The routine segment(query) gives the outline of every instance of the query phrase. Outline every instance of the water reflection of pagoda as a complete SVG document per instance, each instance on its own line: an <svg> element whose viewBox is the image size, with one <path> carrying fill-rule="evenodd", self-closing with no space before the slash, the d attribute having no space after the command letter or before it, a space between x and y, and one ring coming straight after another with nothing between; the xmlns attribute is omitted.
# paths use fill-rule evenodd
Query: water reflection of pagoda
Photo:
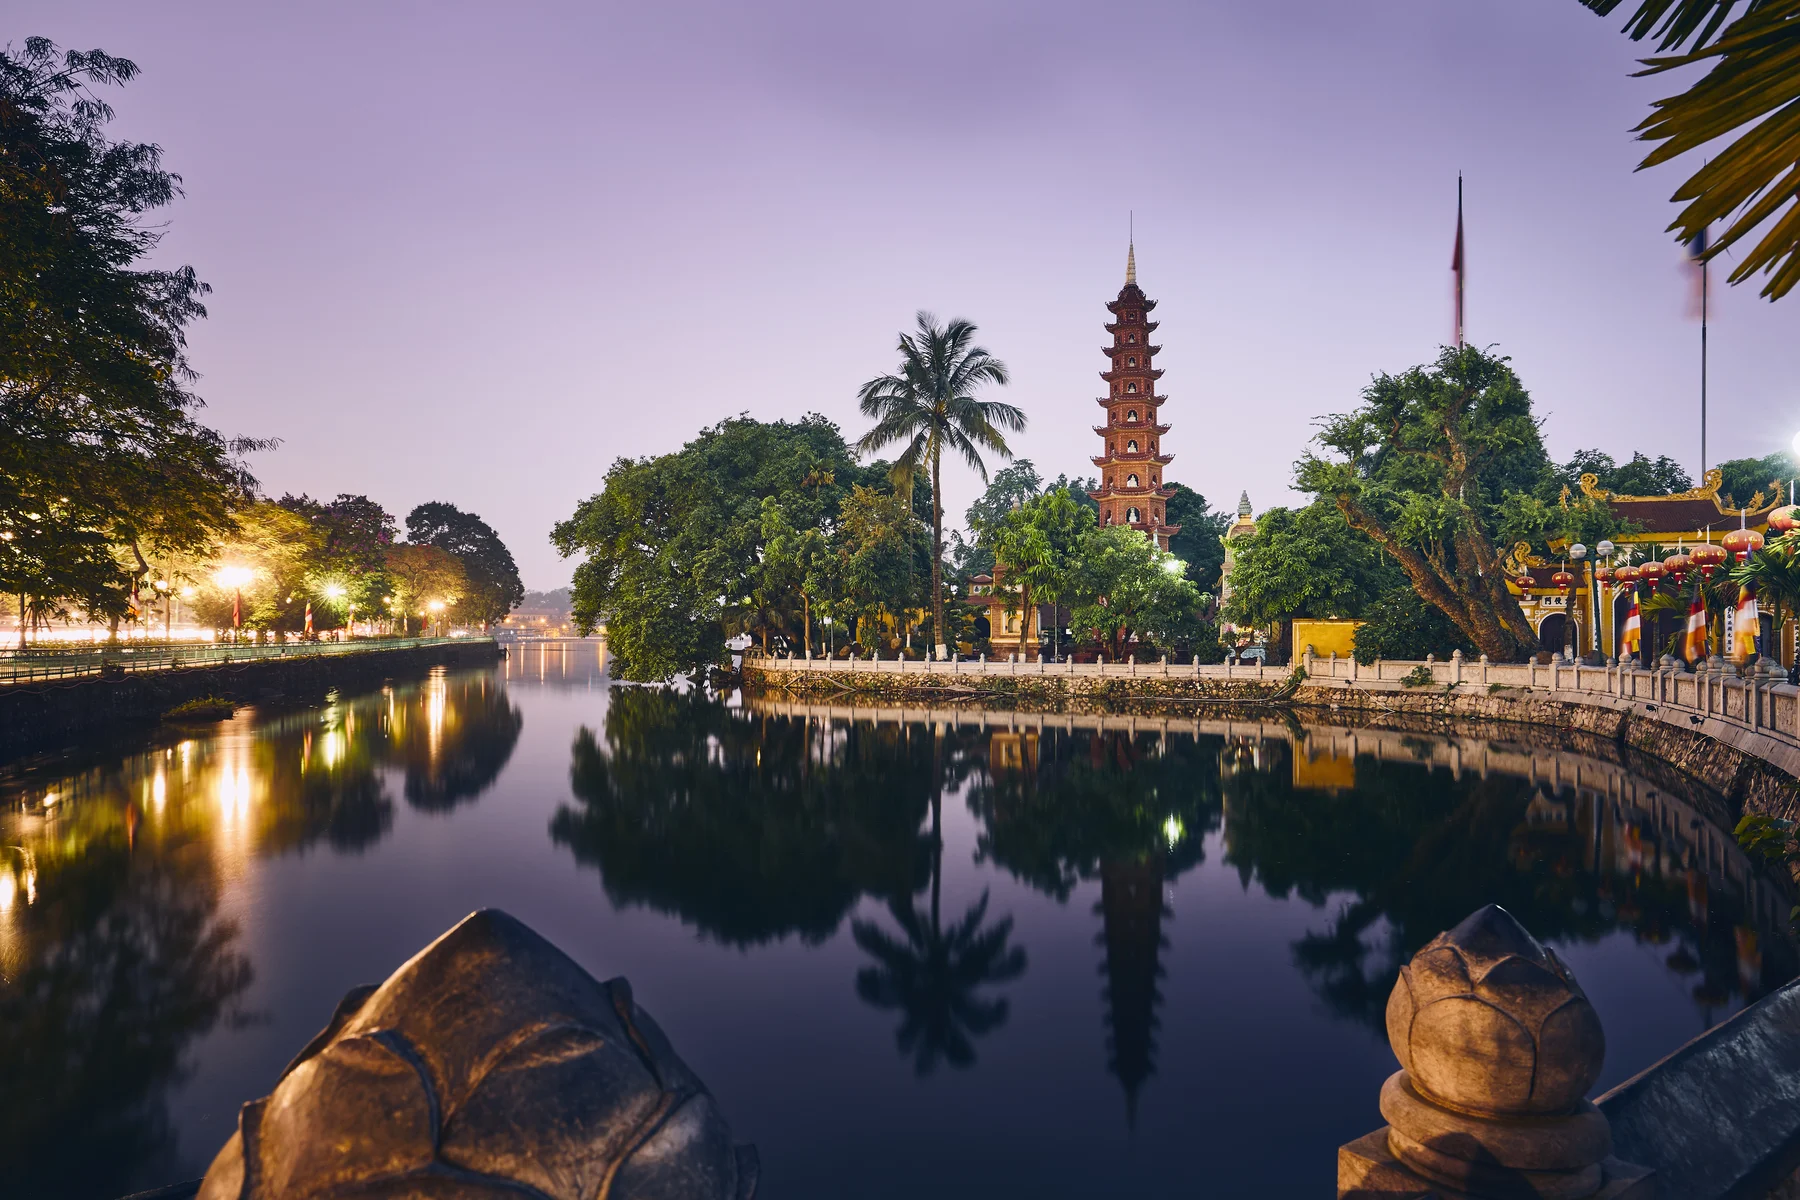
<svg viewBox="0 0 1800 1200"><path fill-rule="evenodd" d="M1100 864L1101 898L1095 910L1101 915L1107 1012L1109 1068L1125 1088L1127 1123L1135 1127L1138 1096L1144 1082L1154 1071L1155 1033L1160 1023L1156 1012L1163 998L1158 986L1164 972L1159 956L1167 944L1161 926L1167 911L1164 901L1165 855L1158 851L1136 859L1107 859Z"/></svg>
<svg viewBox="0 0 1800 1200"><path fill-rule="evenodd" d="M986 824L977 852L1059 899L1066 899L1080 880L1098 879L1102 986L1108 1069L1125 1089L1127 1123L1134 1125L1140 1093L1154 1071L1164 949L1165 886L1202 860L1205 834L1218 828L1217 743L1124 732L1068 731L1042 726L1036 731L995 731L989 735L987 771L971 791L971 806Z"/></svg>

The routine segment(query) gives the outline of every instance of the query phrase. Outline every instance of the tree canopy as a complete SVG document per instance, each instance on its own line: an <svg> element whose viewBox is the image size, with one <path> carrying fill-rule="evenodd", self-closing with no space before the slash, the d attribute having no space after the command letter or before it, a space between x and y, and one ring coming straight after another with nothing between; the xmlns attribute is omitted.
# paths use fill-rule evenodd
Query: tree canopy
<svg viewBox="0 0 1800 1200"><path fill-rule="evenodd" d="M409 542L432 545L457 557L466 577L464 592L459 603L459 618L487 626L502 620L522 601L525 591L512 555L495 531L480 517L443 502L433 501L415 507L405 520Z"/></svg>
<svg viewBox="0 0 1800 1200"><path fill-rule="evenodd" d="M564 557L581 555L571 587L573 619L586 632L604 623L617 678L660 682L726 659L726 609L740 610L752 605L764 548L763 501L774 498L792 529L829 529L853 486L882 479L886 466L863 468L857 464L836 425L811 414L797 422L760 422L748 417L732 418L705 430L678 452L653 458L618 459L608 471L602 489L553 530L552 542Z"/></svg>
<svg viewBox="0 0 1800 1200"><path fill-rule="evenodd" d="M71 600L95 614L116 616L124 610L126 593L151 570L144 556L191 551L231 527L231 507L251 486L228 441L199 423L185 341L186 326L203 316L206 287L189 267L150 268L142 264L164 232L149 216L179 196L180 178L165 168L157 145L108 139L112 110L96 92L136 77L136 64L98 51L61 53L45 38L28 38L21 51L0 51L0 588L30 596L34 612L62 614Z"/></svg>
<svg viewBox="0 0 1800 1200"><path fill-rule="evenodd" d="M1317 439L1327 455L1306 452L1295 469L1298 486L1335 505L1350 527L1376 542L1407 577L1420 597L1445 613L1491 659L1508 662L1536 649L1536 637L1506 586L1504 564L1496 542L1503 523L1520 519L1508 510L1508 496L1531 496L1551 471L1528 394L1504 356L1467 346L1443 348L1436 362L1393 375L1378 375L1365 390L1360 408L1324 419Z"/></svg>

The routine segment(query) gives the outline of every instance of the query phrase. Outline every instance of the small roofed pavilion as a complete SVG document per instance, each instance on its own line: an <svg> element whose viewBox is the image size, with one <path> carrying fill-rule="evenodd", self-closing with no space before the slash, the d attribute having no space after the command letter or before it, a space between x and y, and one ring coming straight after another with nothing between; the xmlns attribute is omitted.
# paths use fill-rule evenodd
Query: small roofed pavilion
<svg viewBox="0 0 1800 1200"><path fill-rule="evenodd" d="M1576 652L1616 657L1630 602L1629 588L1595 578L1596 567L1616 567L1627 555L1634 566L1707 541L1717 545L1729 531L1744 527L1766 534L1769 514L1785 502L1782 485L1776 480L1735 508L1721 493L1722 474L1714 467L1698 487L1668 496L1635 496L1616 494L1599 486L1597 475L1585 474L1578 481L1583 495L1606 506L1625 530L1610 537L1618 548L1610 562L1596 562L1597 551L1589 546L1586 562L1572 563L1560 557L1567 549L1566 538L1551 539L1550 548L1560 556L1553 562L1532 555L1527 543L1516 544L1508 560L1509 590L1517 597L1545 652L1555 653L1571 642L1566 622L1574 621ZM1643 644L1656 657L1678 618L1666 615L1657 622L1645 621ZM1794 662L1791 634L1778 655L1785 665ZM1566 592L1554 577L1565 569L1574 579ZM1599 644L1593 639L1598 626Z"/></svg>

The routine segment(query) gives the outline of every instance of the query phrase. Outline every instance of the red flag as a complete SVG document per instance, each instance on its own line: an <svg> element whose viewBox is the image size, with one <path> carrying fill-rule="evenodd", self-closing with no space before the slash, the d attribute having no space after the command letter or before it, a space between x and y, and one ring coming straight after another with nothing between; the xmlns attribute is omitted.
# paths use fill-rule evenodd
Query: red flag
<svg viewBox="0 0 1800 1200"><path fill-rule="evenodd" d="M304 632L307 637L311 637L313 633L313 615L310 601L307 601L305 606L304 621Z"/></svg>
<svg viewBox="0 0 1800 1200"><path fill-rule="evenodd" d="M1459 173L1458 186L1458 209L1456 233L1451 268L1453 273L1454 299L1454 341L1459 349L1464 343L1464 292L1465 274L1462 187L1462 179Z"/></svg>
<svg viewBox="0 0 1800 1200"><path fill-rule="evenodd" d="M238 628L241 624L241 592L234 590L234 599L232 624L234 629Z"/></svg>

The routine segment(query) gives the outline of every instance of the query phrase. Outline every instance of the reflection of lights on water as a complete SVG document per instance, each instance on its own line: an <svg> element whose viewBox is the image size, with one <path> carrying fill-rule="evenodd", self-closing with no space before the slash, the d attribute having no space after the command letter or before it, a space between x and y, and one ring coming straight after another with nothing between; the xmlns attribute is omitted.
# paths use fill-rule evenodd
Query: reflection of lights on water
<svg viewBox="0 0 1800 1200"><path fill-rule="evenodd" d="M13 906L18 890L16 881L10 871L0 875L0 914L9 911Z"/></svg>
<svg viewBox="0 0 1800 1200"><path fill-rule="evenodd" d="M221 814L228 825L247 815L250 802L250 779L247 767L239 765L235 770L227 767L220 772L217 791Z"/></svg>
<svg viewBox="0 0 1800 1200"><path fill-rule="evenodd" d="M321 754L325 764L328 769L334 768L342 760L343 756L345 738L343 734L336 730L326 731L321 741Z"/></svg>
<svg viewBox="0 0 1800 1200"><path fill-rule="evenodd" d="M160 770L151 781L151 799L154 810L159 813L163 810L166 799L166 777Z"/></svg>
<svg viewBox="0 0 1800 1200"><path fill-rule="evenodd" d="M1171 815L1164 822L1162 830L1167 845L1172 850L1185 838L1185 827L1181 820L1175 815Z"/></svg>
<svg viewBox="0 0 1800 1200"><path fill-rule="evenodd" d="M42 804L46 809L55 807L59 803L60 797L58 792L54 791L47 791L43 798Z"/></svg>
<svg viewBox="0 0 1800 1200"><path fill-rule="evenodd" d="M428 753L434 761L439 753L445 717L447 697L447 687L443 678L439 676L431 679L426 688L426 713L428 732Z"/></svg>

